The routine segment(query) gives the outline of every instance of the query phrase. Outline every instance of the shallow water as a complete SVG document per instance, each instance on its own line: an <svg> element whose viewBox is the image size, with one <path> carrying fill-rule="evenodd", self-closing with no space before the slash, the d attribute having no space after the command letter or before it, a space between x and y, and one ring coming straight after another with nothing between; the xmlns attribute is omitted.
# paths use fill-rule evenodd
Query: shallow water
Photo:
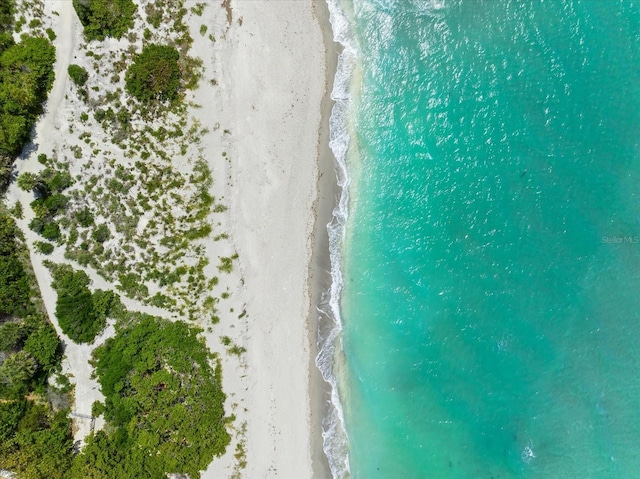
<svg viewBox="0 0 640 479"><path fill-rule="evenodd" d="M340 389L349 440L351 475L356 478L628 478L640 474L640 381L638 335L640 324L640 147L640 6L629 1L610 1L412 0L343 0L352 17L359 69L350 119L353 130L346 169L352 177L346 238L342 246L344 283L341 302L345 382Z"/></svg>

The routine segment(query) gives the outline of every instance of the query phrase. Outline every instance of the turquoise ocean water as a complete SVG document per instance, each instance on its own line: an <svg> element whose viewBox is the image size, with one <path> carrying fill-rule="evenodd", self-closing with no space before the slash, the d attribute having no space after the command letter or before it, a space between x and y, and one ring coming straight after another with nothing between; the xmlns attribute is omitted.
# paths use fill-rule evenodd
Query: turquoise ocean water
<svg viewBox="0 0 640 479"><path fill-rule="evenodd" d="M340 26L354 64L342 86L342 125L351 130L344 177L349 177L346 229L340 243L342 340L336 372L348 439L348 465L352 477L360 479L391 478L638 478L640 473L640 3L632 1L602 0L342 0L338 7L350 24ZM334 10L334 29L340 20Z"/></svg>

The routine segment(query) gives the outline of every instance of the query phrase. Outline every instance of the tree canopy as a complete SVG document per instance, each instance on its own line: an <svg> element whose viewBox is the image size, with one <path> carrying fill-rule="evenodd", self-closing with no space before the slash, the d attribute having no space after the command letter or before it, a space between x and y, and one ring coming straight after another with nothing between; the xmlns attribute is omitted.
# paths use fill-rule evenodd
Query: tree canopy
<svg viewBox="0 0 640 479"><path fill-rule="evenodd" d="M133 16L136 10L136 7L132 0L73 0L73 5L80 20L84 28L84 33L87 40L102 40L108 37L119 39L133 26Z"/></svg>
<svg viewBox="0 0 640 479"><path fill-rule="evenodd" d="M5 213L0 212L0 394L0 398L15 398L45 381L48 374L59 366L61 354L59 340L51 324L45 319L41 310L33 302L34 291L30 283L35 279L30 279L25 268L26 252L18 229L13 219Z"/></svg>
<svg viewBox="0 0 640 479"><path fill-rule="evenodd" d="M49 406L44 395L47 388L49 374L60 367L61 349L59 340L52 325L47 321L39 304L34 299L37 295L35 279L25 266L27 259L26 250L14 221L4 212L0 211L0 306L4 309L0 319L0 469L9 469L21 478L41 478L64 479L70 468L73 450L70 422L65 411L54 412ZM32 400L35 392L39 400Z"/></svg>
<svg viewBox="0 0 640 479"><path fill-rule="evenodd" d="M90 280L85 271L77 271L67 265L56 265L52 269L54 279L53 286L57 290L58 298L56 304L56 314L60 327L66 335L76 343L82 343L91 342L103 330L106 323L106 317L98 314L94 308L93 295L89 288Z"/></svg>
<svg viewBox="0 0 640 479"><path fill-rule="evenodd" d="M24 145L28 141L31 128L37 117L42 111L42 105L53 83L54 77L53 64L55 60L55 49L47 39L39 37L27 37L20 43L11 45L0 54L0 156L7 156L12 157L20 153Z"/></svg>
<svg viewBox="0 0 640 479"><path fill-rule="evenodd" d="M64 479L68 477L68 472L71 467L73 444L71 432L71 422L65 411L54 412L50 410L48 406L30 401L20 400L0 403L0 468L10 470L17 473L17 477L39 479L39 478Z"/></svg>
<svg viewBox="0 0 640 479"><path fill-rule="evenodd" d="M126 88L127 92L142 102L148 102L152 100L171 101L176 99L181 86L181 76L178 61L180 56L175 48L163 45L149 44L144 47L142 52L135 57L135 61L129 66L125 76Z"/></svg>
<svg viewBox="0 0 640 479"><path fill-rule="evenodd" d="M197 479L214 457L223 454L229 442L223 405L225 397L221 387L221 374L219 365L212 366L214 358L198 335L200 331L182 322L173 322L147 317L121 330L94 353L96 371L105 399L106 430L91 436L81 454L75 461L72 477L90 477L113 478L130 477L155 479L166 477L166 473L185 473Z"/></svg>
<svg viewBox="0 0 640 479"><path fill-rule="evenodd" d="M8 185L12 168L13 158L21 152L24 145L29 139L31 129L37 117L42 111L42 106L53 83L54 76L53 65L55 58L55 49L47 39L38 37L26 37L17 45L9 31L3 31L12 15L11 2L0 6L0 191Z"/></svg>

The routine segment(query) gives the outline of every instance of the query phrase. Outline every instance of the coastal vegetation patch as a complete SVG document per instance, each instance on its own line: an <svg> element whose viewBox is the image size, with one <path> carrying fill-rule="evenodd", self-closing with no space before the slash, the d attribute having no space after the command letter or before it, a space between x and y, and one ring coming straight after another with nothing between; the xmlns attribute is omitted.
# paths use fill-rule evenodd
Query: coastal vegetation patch
<svg viewBox="0 0 640 479"><path fill-rule="evenodd" d="M60 327L66 335L76 343L91 343L104 328L106 324L106 319L120 303L118 296L112 291L96 290L93 294L89 288L91 281L87 274L81 270L75 270L70 265L47 263L53 275L52 287L56 290L58 296L56 304L56 315Z"/></svg>
<svg viewBox="0 0 640 479"><path fill-rule="evenodd" d="M57 386L50 383L49 377L60 370L62 350L60 341L53 327L46 318L35 278L30 268L27 251L22 236L13 219L4 211L0 211L0 469L12 470L20 477L63 479L71 464L73 446L70 420L67 416L69 402L68 387L64 384Z"/></svg>
<svg viewBox="0 0 640 479"><path fill-rule="evenodd" d="M137 7L132 0L73 0L73 6L84 28L84 34L87 40L103 40L108 37L112 37L118 39L125 35L134 23L133 17Z"/></svg>
<svg viewBox="0 0 640 479"><path fill-rule="evenodd" d="M18 398L31 391L43 388L49 374L58 369L61 356L60 343L53 328L44 315L35 280L31 273L26 250L22 236L13 219L5 211L0 211L0 398Z"/></svg>
<svg viewBox="0 0 640 479"><path fill-rule="evenodd" d="M11 34L4 32L0 34L0 182L3 190L9 182L13 163L13 158L19 154L29 138L31 129L38 115L42 113L42 105L45 100L54 80L53 64L55 60L55 49L48 39L41 37L25 37L20 43L15 43Z"/></svg>
<svg viewBox="0 0 640 479"><path fill-rule="evenodd" d="M39 234L44 238L50 241L57 242L61 240L61 230L56 218L65 212L69 202L69 198L63 192L72 185L73 181L67 169L48 166L39 173L26 172L19 176L17 182L18 186L25 191L31 191L35 197L30 206L36 215L29 224L30 229ZM44 155L40 155L39 159L41 163L47 164L48 158Z"/></svg>
<svg viewBox="0 0 640 479"><path fill-rule="evenodd" d="M181 84L180 68L178 62L180 56L177 50L171 46L154 44L145 45L141 53L136 56L133 63L129 66L125 77L126 91L141 102L148 102L153 100L172 101L177 99Z"/></svg>
<svg viewBox="0 0 640 479"><path fill-rule="evenodd" d="M12 357L5 368L28 378L6 412L0 411L0 433L10 438L5 449L0 449L0 467L13 471L17 477L87 478L164 477L173 472L194 478L229 446L235 416L225 417L219 358L209 352L197 329L182 321L174 323L124 308L116 291L130 298L134 309L148 305L163 309L163 316L214 324L218 322L218 274L226 289L221 298L229 297L229 280L219 273L230 272L237 257L230 244L222 245L226 257L217 270L206 239L227 240L219 215L227 209L220 198L212 196L213 176L201 138L210 132L190 115L191 102L188 90L196 87L202 71L200 59L188 56L192 40L184 16L202 14L206 4L198 4L190 11L183 0L146 0L142 2L121 1L73 0L83 24L86 42L74 48L74 65L69 66L70 90L56 119L65 141L38 157L41 171L19 176L18 186L33 194L31 228L42 237L32 245L36 252L53 257L57 264L45 261L55 281L57 324L70 339L67 351L72 358L80 343L92 344L95 373L106 399L94 402L91 415L104 417L106 426L85 439L84 449L71 448L71 422L67 417L70 399L40 378L47 357L55 353L53 372L60 369L60 342L52 326L26 338L18 327L7 326L3 346ZM29 12L42 12L43 0L19 0L19 28L55 39L51 23ZM108 281L111 291L93 290L90 279L95 272ZM21 424L39 424L38 436L24 434ZM98 347L108 334L97 338L108 321L115 336ZM229 341L226 353L241 355L245 349ZM236 459L245 465L243 443L236 447ZM46 406L44 414L30 412L32 403ZM105 20L117 10L126 13L112 22ZM121 38L120 42L93 41L108 37ZM16 217L23 217L19 201L14 208ZM22 418L38 417L33 423Z"/></svg>
<svg viewBox="0 0 640 479"><path fill-rule="evenodd" d="M218 358L209 352L203 340L198 336L201 331L182 322L173 322L147 317L120 330L93 353L95 370L105 397L104 405L96 408L103 412L108 427L88 437L86 446L75 462L71 477L76 478L96 477L120 479L124 477L151 478L166 477L167 473L189 474L192 479L198 478L214 457L222 455L230 440L223 406L225 397L221 387L221 370Z"/></svg>

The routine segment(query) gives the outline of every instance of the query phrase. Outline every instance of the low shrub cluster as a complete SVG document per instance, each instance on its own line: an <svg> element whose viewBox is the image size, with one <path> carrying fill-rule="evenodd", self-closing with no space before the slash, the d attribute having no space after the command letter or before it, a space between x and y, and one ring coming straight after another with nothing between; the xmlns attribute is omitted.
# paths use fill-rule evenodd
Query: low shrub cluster
<svg viewBox="0 0 640 479"><path fill-rule="evenodd" d="M23 173L18 179L18 186L25 191L32 191L36 198L31 204L35 217L28 226L34 231L50 241L58 241L61 237L60 227L54 218L66 210L69 200L62 192L72 185L71 175L66 171L57 171L51 168L47 168L38 174L30 173Z"/></svg>
<svg viewBox="0 0 640 479"><path fill-rule="evenodd" d="M181 84L180 68L178 62L180 55L175 48L163 45L149 44L144 47L141 53L136 56L134 61L127 70L125 77L126 91L141 102L148 102L152 100L169 101L177 99Z"/></svg>
<svg viewBox="0 0 640 479"><path fill-rule="evenodd" d="M58 295L56 306L56 315L60 327L66 335L76 343L91 343L104 328L106 324L106 319L110 314L112 310L120 305L119 297L111 291L96 290L93 294L89 288L90 279L84 271L78 271L67 265L58 265L51 263L47 263L51 270L54 280L52 284Z"/></svg>
<svg viewBox="0 0 640 479"><path fill-rule="evenodd" d="M133 16L136 10L136 7L132 0L73 0L73 5L78 16L84 28L84 34L87 40L102 40L107 37L120 38L133 26Z"/></svg>

